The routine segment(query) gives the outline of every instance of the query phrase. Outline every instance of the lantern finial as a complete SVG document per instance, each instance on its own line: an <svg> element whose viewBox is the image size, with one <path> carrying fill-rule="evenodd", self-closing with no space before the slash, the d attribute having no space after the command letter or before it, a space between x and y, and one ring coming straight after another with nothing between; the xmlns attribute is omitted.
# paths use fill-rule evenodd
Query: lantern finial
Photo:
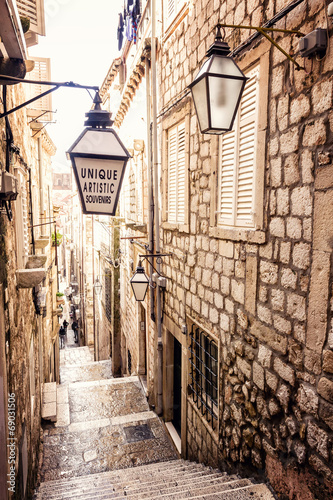
<svg viewBox="0 0 333 500"><path fill-rule="evenodd" d="M111 113L101 108L102 99L101 98L98 90L97 90L93 101L94 105L93 109L84 114L87 118L84 124L86 127L101 128L111 127L113 123L111 119Z"/></svg>
<svg viewBox="0 0 333 500"><path fill-rule="evenodd" d="M227 42L224 41L222 37L221 30L221 24L217 24L216 27L216 31L217 29L215 40L213 44L211 45L206 54L207 58L214 54L219 55L224 57L230 54L230 48Z"/></svg>

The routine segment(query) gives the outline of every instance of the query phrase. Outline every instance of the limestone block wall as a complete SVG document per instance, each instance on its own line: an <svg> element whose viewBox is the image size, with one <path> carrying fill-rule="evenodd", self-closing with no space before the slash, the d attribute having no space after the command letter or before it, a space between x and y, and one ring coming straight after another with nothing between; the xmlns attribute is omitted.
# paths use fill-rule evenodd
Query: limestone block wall
<svg viewBox="0 0 333 500"><path fill-rule="evenodd" d="M267 98L259 103L266 116L259 131L266 136L260 158L264 166L259 180L263 185L262 220L255 232L216 228L216 191L211 187L217 183L218 139L200 133L193 105L190 109L188 195L189 214L187 231L162 223L163 253L172 252L174 257L165 260L163 271L169 279L166 297L166 314L180 328L189 314L219 340L219 429L214 433L195 409L189 395L187 425L187 451L189 458L202 460L216 465L266 474L276 491L282 496L295 499L298 494L312 498L331 498L333 490L332 445L333 384L331 316L332 272L331 256L332 250L332 57L309 61L296 58L307 70L297 72L289 61L264 39L240 53L237 60L244 69L266 54L264 73L267 77L264 92ZM190 3L189 12L159 50L160 109L166 109L173 103L177 103L164 119L171 119L187 102L180 97L203 63L206 51L214 39L214 27L219 19L227 23L262 25L288 5L289 1L246 1L232 2L198 0ZM317 27L326 28L325 6L322 2L304 0L278 23L277 27L300 30L306 33ZM247 31L226 29L226 35L231 47L235 48L249 36ZM297 51L299 41L291 35L274 36L287 51ZM332 48L332 29L329 25L329 44ZM162 201L166 204L166 193L162 191Z"/></svg>
<svg viewBox="0 0 333 500"><path fill-rule="evenodd" d="M1 243L0 262L2 291L0 298L4 306L5 315L4 319L5 327L7 386L3 388L6 407L8 394L15 394L15 483L15 492L12 498L23 498L24 494L21 487L21 482L26 476L26 489L27 495L31 493L35 484L39 457L40 441L40 405L41 401L40 394L41 389L40 368L40 346L36 312L34 306L32 289L17 289L16 284L17 257L16 223L17 218L16 201L12 202L13 220L9 220L5 212L0 213L0 239ZM27 123L26 111L24 109L9 116L13 137L14 144L19 147L21 159L35 172L38 166L34 160L35 141L31 139L31 130ZM7 103L9 110L13 105L26 101L23 87L18 85L8 88L8 98ZM0 122L0 162L1 170L5 169L5 122L3 118ZM20 165L25 168L17 154L13 154L11 163L10 172L14 174L14 165ZM20 459L20 448L23 454ZM0 104L1 112L4 106Z"/></svg>

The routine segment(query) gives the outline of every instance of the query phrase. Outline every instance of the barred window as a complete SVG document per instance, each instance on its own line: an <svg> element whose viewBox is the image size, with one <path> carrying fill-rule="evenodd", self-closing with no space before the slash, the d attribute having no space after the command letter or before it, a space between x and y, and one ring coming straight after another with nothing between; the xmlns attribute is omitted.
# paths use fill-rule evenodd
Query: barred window
<svg viewBox="0 0 333 500"><path fill-rule="evenodd" d="M111 323L111 282L112 282L110 269L106 268L105 271L105 288L104 286L105 292L105 313L107 318Z"/></svg>
<svg viewBox="0 0 333 500"><path fill-rule="evenodd" d="M218 348L216 343L193 323L190 335L190 385L193 395L193 400L197 407L205 417L208 423L212 425L213 429L216 428L217 420L218 390Z"/></svg>

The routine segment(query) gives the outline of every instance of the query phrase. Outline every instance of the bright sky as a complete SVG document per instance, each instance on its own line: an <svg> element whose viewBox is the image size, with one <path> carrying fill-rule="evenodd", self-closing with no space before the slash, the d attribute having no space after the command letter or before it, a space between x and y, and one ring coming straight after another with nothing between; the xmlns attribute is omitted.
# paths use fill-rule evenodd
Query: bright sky
<svg viewBox="0 0 333 500"><path fill-rule="evenodd" d="M84 85L101 86L113 59L119 56L117 40L118 13L123 11L123 0L97 0L93 2L86 0L45 0L46 37L39 36L39 44L29 49L30 56L51 57L51 80L57 82L71 81ZM92 101L86 90L60 88L52 94L53 109L58 111L53 115L57 123L48 125L47 130L55 144L57 148L56 161L67 164L65 153L84 128L85 113L91 108Z"/></svg>

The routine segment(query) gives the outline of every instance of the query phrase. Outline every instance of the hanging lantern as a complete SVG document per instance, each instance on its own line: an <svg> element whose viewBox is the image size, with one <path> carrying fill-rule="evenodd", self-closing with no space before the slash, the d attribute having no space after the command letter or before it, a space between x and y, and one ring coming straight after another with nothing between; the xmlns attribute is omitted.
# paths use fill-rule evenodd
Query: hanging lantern
<svg viewBox="0 0 333 500"><path fill-rule="evenodd" d="M227 43L222 40L221 31L221 27L218 23L216 39L214 43L208 50L206 56L210 58L205 62L194 80L189 86L191 90L200 127L201 133L214 134L221 134L231 130L237 113L238 108L247 78L239 68L232 57L228 57L230 49Z"/></svg>
<svg viewBox="0 0 333 500"><path fill-rule="evenodd" d="M144 269L142 266L141 261L139 261L139 264L136 270L136 271L130 281L136 301L143 301L145 298L146 294L149 284L149 279L147 275L145 274Z"/></svg>
<svg viewBox="0 0 333 500"><path fill-rule="evenodd" d="M71 161L81 201L83 213L88 214L115 215L121 187L127 162L130 157L129 153L114 130L110 128L113 123L110 118L110 113L101 109L101 99L97 91L94 101L94 109L86 113L85 129L67 152L67 156Z"/></svg>

